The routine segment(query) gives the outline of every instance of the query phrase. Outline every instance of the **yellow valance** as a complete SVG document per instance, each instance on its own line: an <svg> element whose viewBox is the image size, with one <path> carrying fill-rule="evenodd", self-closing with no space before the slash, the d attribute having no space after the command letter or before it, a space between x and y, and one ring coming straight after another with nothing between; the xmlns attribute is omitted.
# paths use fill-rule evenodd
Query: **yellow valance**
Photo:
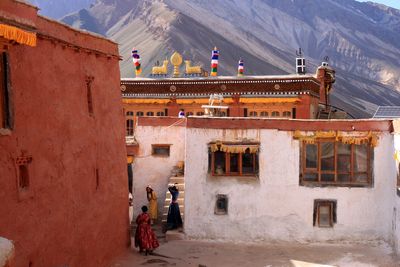
<svg viewBox="0 0 400 267"><path fill-rule="evenodd" d="M34 47L36 46L37 39L36 38L36 33L29 32L13 26L2 24L0 24L0 36L10 40L16 41L18 43L23 44Z"/></svg>
<svg viewBox="0 0 400 267"><path fill-rule="evenodd" d="M220 151L224 152L235 153L245 153L247 149L249 149L249 153L257 153L259 150L259 145L251 144L228 144L217 143L213 144L210 144L210 148L212 152Z"/></svg>
<svg viewBox="0 0 400 267"><path fill-rule="evenodd" d="M349 135L344 132L338 131L317 131L312 134L304 134L299 131L295 131L293 135L294 138L303 141L308 144L314 144L317 139L330 138L334 138L336 142L341 142L345 144L354 144L358 145L363 144L368 144L372 147L376 147L378 143L378 134L370 131L366 133L358 133Z"/></svg>

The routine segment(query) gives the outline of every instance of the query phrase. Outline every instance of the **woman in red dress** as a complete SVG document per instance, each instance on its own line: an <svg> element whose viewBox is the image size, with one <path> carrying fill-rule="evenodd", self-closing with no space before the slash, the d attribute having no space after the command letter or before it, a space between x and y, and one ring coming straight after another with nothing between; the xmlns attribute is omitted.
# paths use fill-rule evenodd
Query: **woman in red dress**
<svg viewBox="0 0 400 267"><path fill-rule="evenodd" d="M147 206L144 206L141 208L143 213L139 215L138 216L136 220L137 225L135 236L135 247L139 247L140 251L141 252L145 251L147 256L148 252L152 252L155 248L157 248L159 245L158 241L150 225L150 217L147 212L148 210Z"/></svg>

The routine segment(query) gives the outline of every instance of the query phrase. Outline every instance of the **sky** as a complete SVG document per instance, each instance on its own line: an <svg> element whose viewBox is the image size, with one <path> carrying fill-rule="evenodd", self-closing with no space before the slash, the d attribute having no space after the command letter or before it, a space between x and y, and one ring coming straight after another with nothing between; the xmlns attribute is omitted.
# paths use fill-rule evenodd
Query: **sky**
<svg viewBox="0 0 400 267"><path fill-rule="evenodd" d="M379 3L386 4L384 5L390 6L395 8L400 9L400 0L356 0L360 2L365 2L369 1Z"/></svg>

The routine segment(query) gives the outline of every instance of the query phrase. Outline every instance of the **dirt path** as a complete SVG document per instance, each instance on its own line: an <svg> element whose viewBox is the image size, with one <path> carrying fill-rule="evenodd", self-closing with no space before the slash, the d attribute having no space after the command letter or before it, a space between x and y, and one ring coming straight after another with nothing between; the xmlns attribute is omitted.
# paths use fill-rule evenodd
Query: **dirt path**
<svg viewBox="0 0 400 267"><path fill-rule="evenodd" d="M182 241L175 241L165 242L154 252L158 255L152 255L146 256L139 254L136 249L132 249L114 263L111 267L154 266L174 266L217 267L230 266L273 267L277 266L281 267L321 267L325 266L354 267L400 267L400 261L396 260L392 254L392 250L387 244L378 242L357 244L286 244L252 245L212 242L204 242L180 240Z"/></svg>

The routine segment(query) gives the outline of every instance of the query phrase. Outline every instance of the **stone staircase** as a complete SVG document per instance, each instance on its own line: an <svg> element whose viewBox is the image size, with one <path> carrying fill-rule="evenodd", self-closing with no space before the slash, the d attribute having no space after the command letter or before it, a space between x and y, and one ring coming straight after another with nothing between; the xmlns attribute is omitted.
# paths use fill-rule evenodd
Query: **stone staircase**
<svg viewBox="0 0 400 267"><path fill-rule="evenodd" d="M182 221L184 221L184 197L185 193L184 188L185 190L184 176L173 176L175 177L170 177L168 185L169 184L173 184L178 183L177 188L178 186L179 192L178 201L181 214L182 218ZM167 223L167 218L169 206L171 202L172 197L169 191L167 189L166 196L163 208L162 219L162 223Z"/></svg>

